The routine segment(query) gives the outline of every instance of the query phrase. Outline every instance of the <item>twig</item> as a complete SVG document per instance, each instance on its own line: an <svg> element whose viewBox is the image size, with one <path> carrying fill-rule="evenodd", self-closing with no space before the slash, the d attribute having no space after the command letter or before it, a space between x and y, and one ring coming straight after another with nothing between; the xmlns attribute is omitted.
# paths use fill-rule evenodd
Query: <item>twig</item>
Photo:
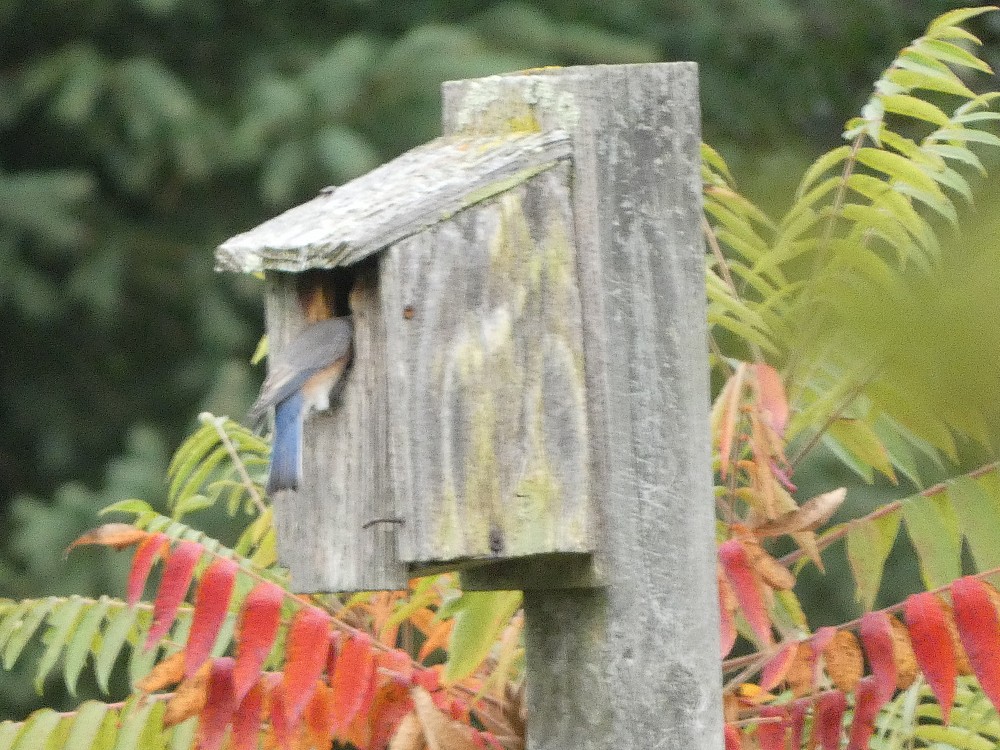
<svg viewBox="0 0 1000 750"><path fill-rule="evenodd" d="M218 417L208 412L202 412L198 418L203 423L211 423L219 437L221 442L226 449L241 478L243 484L257 509L260 516L267 512L267 508L238 453L235 446L223 426L227 417Z"/></svg>

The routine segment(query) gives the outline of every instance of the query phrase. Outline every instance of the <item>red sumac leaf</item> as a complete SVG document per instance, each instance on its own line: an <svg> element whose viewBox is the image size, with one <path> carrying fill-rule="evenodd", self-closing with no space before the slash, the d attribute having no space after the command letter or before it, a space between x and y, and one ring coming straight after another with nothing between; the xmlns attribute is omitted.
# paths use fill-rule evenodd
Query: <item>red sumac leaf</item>
<svg viewBox="0 0 1000 750"><path fill-rule="evenodd" d="M945 612L938 597L928 591L909 596L905 603L905 618L915 656L919 666L926 678L940 706L944 723L948 723L956 689L957 665Z"/></svg>
<svg viewBox="0 0 1000 750"><path fill-rule="evenodd" d="M784 644L778 651L765 665L762 671L760 682L760 688L765 691L770 691L784 679L797 653L799 643L794 641Z"/></svg>
<svg viewBox="0 0 1000 750"><path fill-rule="evenodd" d="M238 567L236 562L227 558L219 558L212 563L201 577L197 590L191 628L185 651L185 675L191 677L209 656L219 631L226 617Z"/></svg>
<svg viewBox="0 0 1000 750"><path fill-rule="evenodd" d="M760 715L761 719L772 719L761 723L757 725L757 737L761 750L785 750L785 738L787 725L785 712L782 707L768 706L761 710ZM775 719L780 719L780 721L772 721Z"/></svg>
<svg viewBox="0 0 1000 750"><path fill-rule="evenodd" d="M972 666L974 673L982 688L995 707L1000 711L1000 621L987 585L978 579L967 577L955 580L951 586L954 614L962 645Z"/></svg>
<svg viewBox="0 0 1000 750"><path fill-rule="evenodd" d="M860 635L869 664L872 670L875 683L879 689L877 695L880 706L889 700L895 691L897 676L897 667L895 662L891 624L887 615L883 612L869 612L861 617Z"/></svg>
<svg viewBox="0 0 1000 750"><path fill-rule="evenodd" d="M321 610L312 606L306 606L296 613L289 628L287 639L287 655L282 686L286 717L290 725L297 724L316 687L326 664L330 642L330 617Z"/></svg>
<svg viewBox="0 0 1000 750"><path fill-rule="evenodd" d="M153 623L148 633L145 648L149 649L166 635L175 619L179 605L184 599L190 584L195 566L204 549L200 544L190 541L183 541L173 548L165 563L158 592L154 603L153 616Z"/></svg>
<svg viewBox="0 0 1000 750"><path fill-rule="evenodd" d="M134 605L141 599L148 577L153 565L168 543L168 537L162 533L157 533L147 537L137 548L134 555L128 578L126 592L126 599L129 605Z"/></svg>
<svg viewBox="0 0 1000 750"><path fill-rule="evenodd" d="M246 693L233 716L232 723L233 735L232 750L257 750L263 714L265 691L264 681L259 681Z"/></svg>
<svg viewBox="0 0 1000 750"><path fill-rule="evenodd" d="M366 634L355 634L346 640L342 641L335 672L329 676L336 713L334 724L335 731L340 730L347 726L361 710L375 680L375 662L371 640Z"/></svg>
<svg viewBox="0 0 1000 750"><path fill-rule="evenodd" d="M284 691L280 681L280 676L274 675L276 679L268 681L271 687L270 694L270 717L272 729L279 745L284 750L290 750L295 746L296 732L296 723L288 721Z"/></svg>
<svg viewBox="0 0 1000 750"><path fill-rule="evenodd" d="M843 716L846 710L846 699L844 693L838 690L822 693L817 702L815 718L814 739L823 750L838 750L841 736ZM802 745L795 745L796 749Z"/></svg>
<svg viewBox="0 0 1000 750"><path fill-rule="evenodd" d="M199 750L217 750L221 747L226 728L230 721L237 706L232 683L233 659L224 657L213 661L207 687L207 698L199 719L198 744Z"/></svg>
<svg viewBox="0 0 1000 750"><path fill-rule="evenodd" d="M760 588L750 564L749 557L745 548L738 540L732 539L723 543L719 548L719 559L745 618L759 639L768 646L772 643L771 624L767 609Z"/></svg>
<svg viewBox="0 0 1000 750"><path fill-rule="evenodd" d="M847 750L866 750L870 739L875 729L875 721L882 703L880 699L880 688L877 684L874 676L868 676L859 681L855 693L855 701L854 712L849 733Z"/></svg>
<svg viewBox="0 0 1000 750"><path fill-rule="evenodd" d="M791 707L789 721L791 731L790 742L790 746L793 750L797 750L803 746L803 736L805 728L805 721L812 702L809 698L802 698L792 702Z"/></svg>
<svg viewBox="0 0 1000 750"><path fill-rule="evenodd" d="M243 697L257 681L261 673L262 667L275 641L281 620L281 607L285 592L274 583L264 582L254 587L244 600L236 632L236 665L234 671L234 687L237 697Z"/></svg>
<svg viewBox="0 0 1000 750"><path fill-rule="evenodd" d="M740 732L738 728L727 723L724 727L725 750L742 750L742 744Z"/></svg>

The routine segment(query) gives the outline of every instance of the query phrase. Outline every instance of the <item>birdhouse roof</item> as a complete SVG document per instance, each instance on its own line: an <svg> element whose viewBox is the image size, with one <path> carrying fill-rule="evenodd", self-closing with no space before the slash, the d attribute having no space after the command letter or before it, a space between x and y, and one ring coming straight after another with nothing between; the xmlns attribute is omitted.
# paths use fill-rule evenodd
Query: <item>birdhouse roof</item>
<svg viewBox="0 0 1000 750"><path fill-rule="evenodd" d="M264 270L297 271L351 265L397 241L450 217L456 212L510 188L570 157L572 141L561 131L484 136L439 138L412 150L362 176L339 187L323 189L320 195L222 243L216 251L216 269L251 273Z"/></svg>

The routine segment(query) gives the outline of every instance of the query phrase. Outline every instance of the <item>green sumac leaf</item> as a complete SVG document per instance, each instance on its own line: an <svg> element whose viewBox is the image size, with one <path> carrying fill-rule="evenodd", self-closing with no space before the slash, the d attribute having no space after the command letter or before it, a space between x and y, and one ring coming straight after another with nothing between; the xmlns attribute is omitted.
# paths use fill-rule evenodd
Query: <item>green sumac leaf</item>
<svg viewBox="0 0 1000 750"><path fill-rule="evenodd" d="M90 748L95 742L109 713L109 707L102 702L90 700L84 703L78 708L69 730L69 735L67 739L67 748Z"/></svg>
<svg viewBox="0 0 1000 750"><path fill-rule="evenodd" d="M977 570L982 571L1000 567L1000 478L996 477L995 471L977 479L967 476L959 477L949 482L947 490L963 534L969 545Z"/></svg>
<svg viewBox="0 0 1000 750"><path fill-rule="evenodd" d="M805 172L797 190L796 197L801 197L817 179L849 158L851 153L851 146L844 145L833 149L817 159Z"/></svg>
<svg viewBox="0 0 1000 750"><path fill-rule="evenodd" d="M895 483L897 482L887 451L870 425L863 420L842 418L835 421L829 428L829 434L856 459L860 461L865 465L878 471Z"/></svg>
<svg viewBox="0 0 1000 750"><path fill-rule="evenodd" d="M988 74L993 74L992 70L988 64L967 50L953 43L935 39L925 39L920 40L915 46L920 50L943 62L964 67L972 68Z"/></svg>
<svg viewBox="0 0 1000 750"><path fill-rule="evenodd" d="M929 25L927 29L927 36L934 36L949 27L953 27L967 20L993 10L997 10L997 6L984 6L960 8L946 12L936 17Z"/></svg>
<svg viewBox="0 0 1000 750"><path fill-rule="evenodd" d="M975 98L975 93L964 84L955 74L948 71L947 73L939 72L894 69L887 74L886 79L906 90L920 89L934 91L959 96L969 99Z"/></svg>
<svg viewBox="0 0 1000 750"><path fill-rule="evenodd" d="M701 143L701 159L706 164L715 172L723 176L731 184L734 180L724 159L716 150L707 144Z"/></svg>
<svg viewBox="0 0 1000 750"><path fill-rule="evenodd" d="M968 128L953 128L936 131L933 135L934 140L939 141L949 141L972 142L981 143L994 146L1000 146L1000 138L990 133L980 130Z"/></svg>
<svg viewBox="0 0 1000 750"><path fill-rule="evenodd" d="M937 106L919 98L904 94L893 94L880 96L886 111L893 113L932 123L939 126L946 127L950 122L948 115Z"/></svg>
<svg viewBox="0 0 1000 750"><path fill-rule="evenodd" d="M846 541L846 546L849 563L854 576L856 588L856 597L866 611L873 609L880 585L885 562L897 537L901 518L897 511L869 521L854 522L849 525Z"/></svg>
<svg viewBox="0 0 1000 750"><path fill-rule="evenodd" d="M13 747L17 750L33 750L46 748L51 737L62 718L60 714L50 709L41 709L31 714L25 722L22 731Z"/></svg>
<svg viewBox="0 0 1000 750"><path fill-rule="evenodd" d="M453 683L470 675L485 659L511 618L521 605L522 593L514 590L493 592L464 592L453 606L455 613L455 625L451 634L443 678L446 683Z"/></svg>
<svg viewBox="0 0 1000 750"><path fill-rule="evenodd" d="M928 723L917 726L914 731L914 737L923 741L930 747L939 748L956 748L960 750L995 750L996 743L969 729L956 726L943 726Z"/></svg>
<svg viewBox="0 0 1000 750"><path fill-rule="evenodd" d="M76 695L76 687L79 677L86 662L87 656L93 646L100 627L109 611L112 601L108 596L102 596L98 601L88 608L72 635L66 650L64 675L67 688L71 695Z"/></svg>
<svg viewBox="0 0 1000 750"><path fill-rule="evenodd" d="M941 492L928 497L919 495L903 500L903 515L909 536L917 553L922 580L928 589L944 586L961 576L961 552L962 542L957 517L947 492Z"/></svg>
<svg viewBox="0 0 1000 750"><path fill-rule="evenodd" d="M110 674L131 630L139 612L138 607L124 607L111 617L99 643L95 645L95 675L102 692L107 693Z"/></svg>
<svg viewBox="0 0 1000 750"><path fill-rule="evenodd" d="M39 663L34 684L37 693L41 693L44 681L60 656L70 636L82 613L85 603L82 598L75 596L61 603L49 619L49 630L46 634L47 647Z"/></svg>
<svg viewBox="0 0 1000 750"><path fill-rule="evenodd" d="M872 148L861 148L857 155L857 161L892 178L932 193L938 193L944 197L935 181L918 166L910 160L896 153Z"/></svg>
<svg viewBox="0 0 1000 750"><path fill-rule="evenodd" d="M3 652L3 667L6 671L11 669L27 643L52 609L62 600L57 597L49 597L43 600L34 600L22 619L16 626L6 643Z"/></svg>

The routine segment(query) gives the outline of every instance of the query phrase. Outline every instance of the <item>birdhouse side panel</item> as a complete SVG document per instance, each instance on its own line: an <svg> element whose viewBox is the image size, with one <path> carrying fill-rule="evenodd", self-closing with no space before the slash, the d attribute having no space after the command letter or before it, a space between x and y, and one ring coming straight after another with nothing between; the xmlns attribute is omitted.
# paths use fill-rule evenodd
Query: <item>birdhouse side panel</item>
<svg viewBox="0 0 1000 750"><path fill-rule="evenodd" d="M588 452L581 317L569 186L570 166L564 162L387 249L380 268L387 333L389 369L390 451L401 518L401 559L417 565L474 559L506 559L553 552L587 552L594 548L588 484Z"/></svg>
<svg viewBox="0 0 1000 750"><path fill-rule="evenodd" d="M292 587L297 592L339 592L406 588L408 573L396 556L397 525L389 480L387 440L385 335L381 309L378 304L377 277L373 269L358 276L351 297L354 326L353 360L342 385L334 393L330 410L309 415L304 424L302 452L303 478L297 491L280 492L273 498L279 562L290 570ZM295 274L269 274L268 326L275 355L305 324L294 283Z"/></svg>

